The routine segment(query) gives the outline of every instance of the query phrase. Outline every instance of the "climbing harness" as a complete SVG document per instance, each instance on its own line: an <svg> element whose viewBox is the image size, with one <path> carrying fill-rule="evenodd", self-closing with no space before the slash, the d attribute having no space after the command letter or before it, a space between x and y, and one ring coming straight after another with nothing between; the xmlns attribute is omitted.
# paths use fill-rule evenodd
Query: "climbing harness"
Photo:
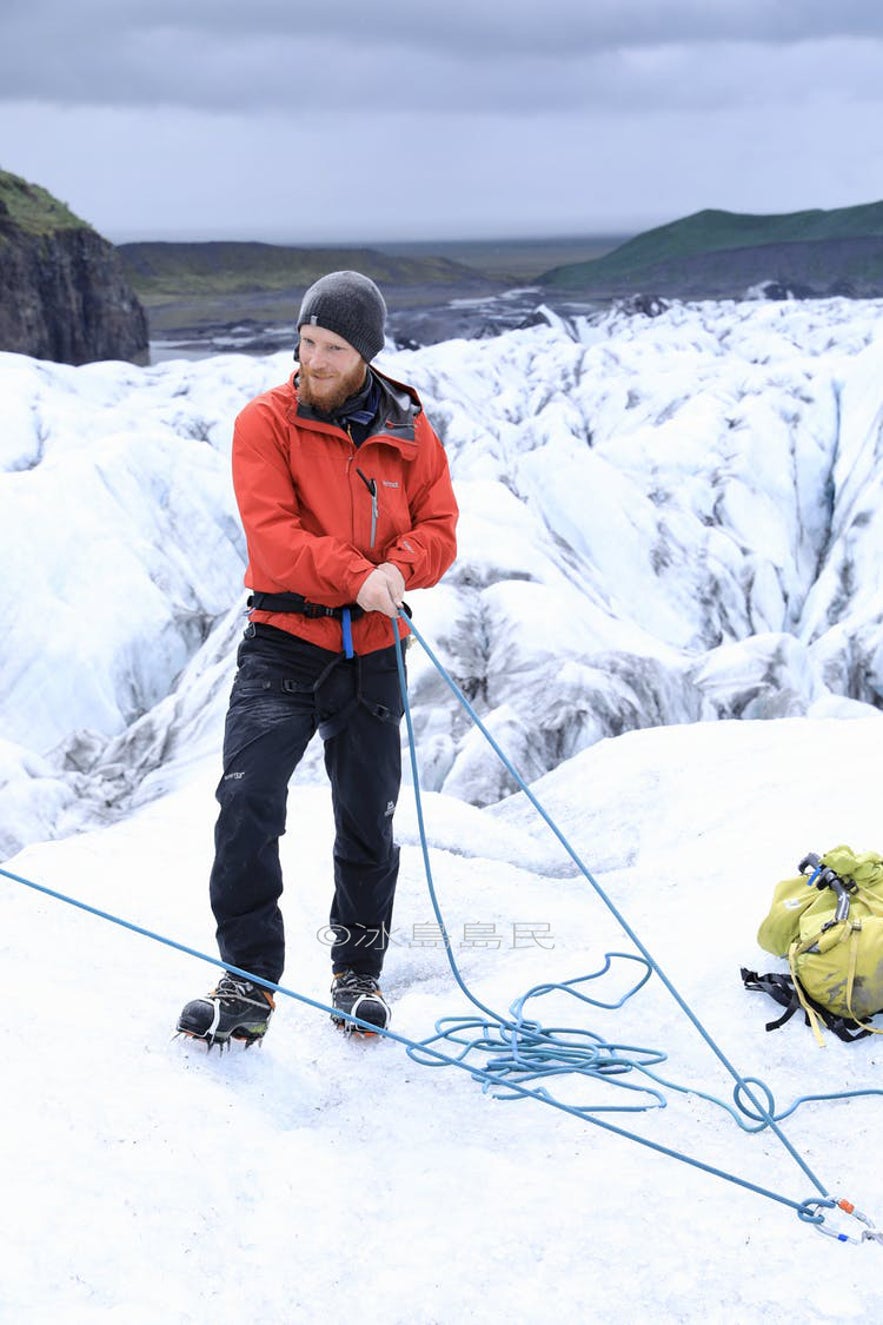
<svg viewBox="0 0 883 1325"><path fill-rule="evenodd" d="M345 607L329 607L311 602L301 595L289 592L273 593L258 591L252 591L246 601L246 609L278 613L302 615L310 619L319 619L326 618L341 619L344 612L348 612L354 621L364 616L364 610L354 603Z"/></svg>
<svg viewBox="0 0 883 1325"><path fill-rule="evenodd" d="M800 1097L784 1110L777 1110L771 1090L757 1078L742 1076L730 1062L572 847L501 749L411 620L410 631L514 780L632 942L638 953L609 952L599 970L572 980L537 985L512 1003L507 1017L484 1005L468 988L455 961L432 876L399 625L395 619L392 624L406 722L420 841L429 894L454 981L479 1015L442 1018L436 1025L435 1034L417 1042L386 1027L379 1034L403 1046L408 1055L421 1065L460 1068L500 1100L533 1099L793 1209L800 1220L842 1243L883 1242L883 1233L846 1198L834 1198L785 1135L779 1124L803 1103L883 1094L880 1090L861 1090ZM589 1030L546 1026L527 1014L528 1005L551 993L567 994L583 1004L613 1010L621 1007L655 975L735 1082L732 1103L665 1079L655 1069L668 1057L662 1051L607 1042ZM631 1113L666 1107L665 1091L691 1095L723 1108L745 1132L771 1130L819 1194L801 1202L622 1127L609 1118L610 1113ZM334 1009L301 993L225 963L219 959L0 867L0 876L220 968L328 1015ZM554 1097L548 1081L573 1074L613 1086L635 1097L629 1103L571 1104ZM589 996L583 987L616 967L624 971L630 963L634 974L624 994L612 1002ZM825 1221L834 1210L862 1225L858 1235L840 1232ZM357 1018L343 1014L356 1028L378 1030Z"/></svg>

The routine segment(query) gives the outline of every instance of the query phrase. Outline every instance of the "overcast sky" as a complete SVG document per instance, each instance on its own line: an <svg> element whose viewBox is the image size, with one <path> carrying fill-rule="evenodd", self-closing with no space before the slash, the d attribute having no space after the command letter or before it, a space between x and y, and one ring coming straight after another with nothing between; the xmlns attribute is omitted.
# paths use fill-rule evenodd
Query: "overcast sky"
<svg viewBox="0 0 883 1325"><path fill-rule="evenodd" d="M763 213L838 207L883 199L883 2L874 0L374 0L0 0L0 166L46 187L109 238L243 238L295 243L630 233L708 207Z"/></svg>

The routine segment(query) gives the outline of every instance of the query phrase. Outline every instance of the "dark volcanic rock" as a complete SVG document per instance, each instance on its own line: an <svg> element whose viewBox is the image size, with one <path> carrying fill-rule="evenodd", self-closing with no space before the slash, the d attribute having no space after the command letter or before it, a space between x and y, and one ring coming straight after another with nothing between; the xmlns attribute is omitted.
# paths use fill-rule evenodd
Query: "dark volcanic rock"
<svg viewBox="0 0 883 1325"><path fill-rule="evenodd" d="M105 359L120 359L138 363L148 363L148 327L144 310L128 283L117 252L111 244L39 189L0 171L0 349L73 365ZM59 210L60 221L55 220L52 204ZM38 214L36 206L48 203Z"/></svg>
<svg viewBox="0 0 883 1325"><path fill-rule="evenodd" d="M639 293L617 302L617 306L621 311L631 315L641 315L649 317L658 317L667 310L669 306L667 302L657 296L644 293Z"/></svg>

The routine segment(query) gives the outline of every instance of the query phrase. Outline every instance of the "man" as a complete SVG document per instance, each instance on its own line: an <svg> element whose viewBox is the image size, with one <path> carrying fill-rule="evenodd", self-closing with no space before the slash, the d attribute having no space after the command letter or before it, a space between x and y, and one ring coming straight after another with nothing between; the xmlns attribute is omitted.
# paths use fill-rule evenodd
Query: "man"
<svg viewBox="0 0 883 1325"><path fill-rule="evenodd" d="M445 453L414 392L370 366L384 344L386 307L377 285L359 273L341 270L322 277L305 294L298 318L297 370L289 381L252 400L236 419L233 442L234 487L247 541L250 617L242 643L227 716L210 895L222 961L277 985L285 966L278 839L285 829L288 783L316 729L322 737L334 811L334 888L331 909L332 1007L382 1030L391 1015L378 983L389 935L399 863L391 822L399 791L402 702L393 631L408 633L400 611L406 589L432 586L455 559L457 509ZM227 971L210 994L185 1005L177 1029L210 1045L236 1039L250 1043L262 1039L275 1004L269 989ZM337 1014L345 1030L355 1024Z"/></svg>

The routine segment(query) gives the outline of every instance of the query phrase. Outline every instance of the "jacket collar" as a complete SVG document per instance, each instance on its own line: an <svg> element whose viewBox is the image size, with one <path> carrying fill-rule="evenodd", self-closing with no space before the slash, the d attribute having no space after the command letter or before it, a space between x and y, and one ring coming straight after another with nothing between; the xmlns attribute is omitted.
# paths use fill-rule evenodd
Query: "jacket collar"
<svg viewBox="0 0 883 1325"><path fill-rule="evenodd" d="M378 436L404 442L414 442L416 418L422 413L422 404L413 388L398 382L370 366L368 383L332 417L319 414L297 398L297 373L292 374L291 385L294 396L292 420L319 428L345 429L345 421L354 406L358 411L362 396L367 400L372 390L377 392L377 403L372 416L377 420L370 436Z"/></svg>

